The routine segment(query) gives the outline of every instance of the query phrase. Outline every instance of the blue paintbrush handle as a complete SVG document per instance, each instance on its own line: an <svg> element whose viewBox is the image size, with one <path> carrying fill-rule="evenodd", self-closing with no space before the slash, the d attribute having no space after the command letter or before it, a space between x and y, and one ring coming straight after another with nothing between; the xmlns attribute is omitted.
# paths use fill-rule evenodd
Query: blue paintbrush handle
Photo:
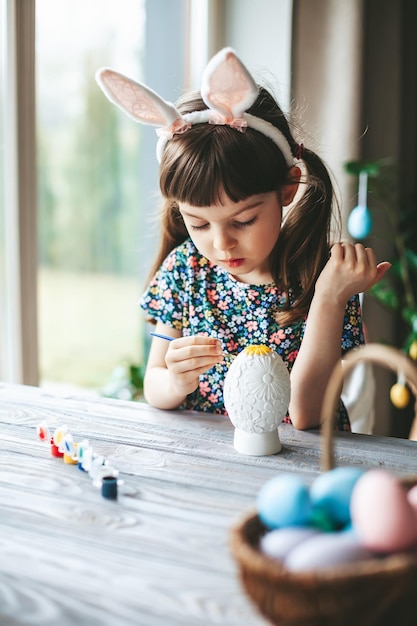
<svg viewBox="0 0 417 626"><path fill-rule="evenodd" d="M162 339L169 341L171 341L175 339L175 337L168 336L166 335L153 332L151 332L150 335Z"/></svg>

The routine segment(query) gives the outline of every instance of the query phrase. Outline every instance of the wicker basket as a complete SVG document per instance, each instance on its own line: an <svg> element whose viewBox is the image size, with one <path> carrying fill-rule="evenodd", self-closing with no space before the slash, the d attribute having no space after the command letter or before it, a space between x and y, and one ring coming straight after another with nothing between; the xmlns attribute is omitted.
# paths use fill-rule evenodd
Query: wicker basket
<svg viewBox="0 0 417 626"><path fill-rule="evenodd" d="M257 515L251 512L231 531L231 551L238 564L241 582L246 592L263 616L273 624L283 626L417 626L417 554L401 554L310 572L288 572L280 562L267 557L259 549L259 540L266 530ZM330 379L323 403L322 422L322 470L327 471L334 466L332 450L333 419L323 419L334 414L336 402L344 375L360 361L371 361L402 373L415 393L417 386L417 369L410 359L396 349L374 344L370 344L348 354L343 371L338 367ZM417 483L417 476L401 481L406 489Z"/></svg>

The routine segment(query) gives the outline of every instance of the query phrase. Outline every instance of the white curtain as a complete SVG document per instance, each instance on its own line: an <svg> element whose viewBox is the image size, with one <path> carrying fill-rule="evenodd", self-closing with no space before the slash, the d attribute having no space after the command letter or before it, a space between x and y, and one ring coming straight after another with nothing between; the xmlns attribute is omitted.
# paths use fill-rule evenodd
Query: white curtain
<svg viewBox="0 0 417 626"><path fill-rule="evenodd" d="M344 163L360 158L360 139L365 130L361 127L363 36L363 0L353 0L344 3L338 0L293 0L293 15L292 95L296 122L300 127L300 135L306 146L318 152L329 168L335 182L345 224L347 215L356 203L356 182L344 172ZM374 401L375 385L372 365L361 364L344 380L343 399L349 412L353 431L368 434L372 432L374 421ZM345 228L342 236L348 237Z"/></svg>

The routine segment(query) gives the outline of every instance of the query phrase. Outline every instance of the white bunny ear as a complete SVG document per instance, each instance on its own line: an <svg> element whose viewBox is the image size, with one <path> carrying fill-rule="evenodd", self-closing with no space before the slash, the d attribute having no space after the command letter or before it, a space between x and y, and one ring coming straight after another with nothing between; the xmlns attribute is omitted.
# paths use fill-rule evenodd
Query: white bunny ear
<svg viewBox="0 0 417 626"><path fill-rule="evenodd" d="M96 72L96 81L109 100L116 105L136 121L159 127L170 127L178 120L182 119L174 105L164 100L150 88L108 68L102 68Z"/></svg>
<svg viewBox="0 0 417 626"><path fill-rule="evenodd" d="M218 113L226 119L241 118L243 114L254 102L258 94L258 88L250 73L238 58L232 48L224 48L211 59L204 72L202 81L201 94L206 105Z"/></svg>

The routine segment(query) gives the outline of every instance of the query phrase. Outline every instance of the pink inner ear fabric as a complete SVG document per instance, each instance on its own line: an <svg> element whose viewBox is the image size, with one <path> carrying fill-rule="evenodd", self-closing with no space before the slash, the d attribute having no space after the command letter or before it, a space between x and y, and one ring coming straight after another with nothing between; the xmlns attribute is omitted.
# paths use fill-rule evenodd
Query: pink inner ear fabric
<svg viewBox="0 0 417 626"><path fill-rule="evenodd" d="M111 80L112 84L112 90L116 98L136 117L147 123L155 125L164 125L166 120L157 106L145 91L143 91L140 86L132 82L123 81L115 77Z"/></svg>
<svg viewBox="0 0 417 626"><path fill-rule="evenodd" d="M256 90L254 94L253 86L239 60L233 54L228 54L225 60L218 65L206 79L208 84L208 88L205 94L205 101L215 110L223 115L228 120L240 117L256 96Z"/></svg>

